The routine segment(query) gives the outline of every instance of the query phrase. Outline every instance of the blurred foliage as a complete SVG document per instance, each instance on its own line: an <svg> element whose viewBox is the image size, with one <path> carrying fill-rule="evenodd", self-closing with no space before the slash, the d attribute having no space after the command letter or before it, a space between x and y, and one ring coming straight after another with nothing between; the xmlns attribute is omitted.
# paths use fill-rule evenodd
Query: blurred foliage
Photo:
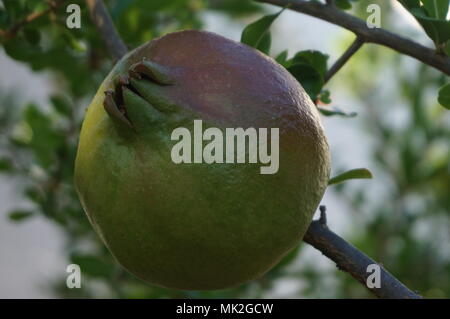
<svg viewBox="0 0 450 319"><path fill-rule="evenodd" d="M348 83L363 103L367 113L364 119L366 127L364 131L375 143L371 150L376 170L382 172L382 190L376 191L376 197L372 196L370 190L357 190L344 184L338 190L339 194L351 204L355 212L365 213L361 232L354 237L353 243L363 251L376 260L382 262L385 267L408 286L415 289L428 298L450 298L450 196L450 145L449 112L440 107L433 97L433 93L437 90L444 80L442 74L422 65L409 65L410 62L390 54L388 63L382 67L391 67L398 76L396 105L392 104L393 95L376 96L372 92L380 92L384 83L352 81ZM342 296L350 297L359 296L365 293L346 278L342 277L341 287L337 289ZM357 79L357 74L363 65L370 62L370 55L361 56L347 78ZM378 48L371 48L373 56L383 56L383 64L387 56ZM409 114L398 108L406 108Z"/></svg>
<svg viewBox="0 0 450 319"><path fill-rule="evenodd" d="M439 90L439 93L438 100L440 104L448 109L450 109L450 83L449 83L445 85Z"/></svg>
<svg viewBox="0 0 450 319"><path fill-rule="evenodd" d="M46 105L39 105L35 102L22 105L17 101L18 92L0 92L0 173L18 181L25 199L31 204L25 209L18 207L7 216L11 222L24 222L32 218L45 218L64 231L68 263L79 264L83 272L83 289L67 289L64 276L53 280L52 288L59 297L170 298L261 297L268 296L278 281L287 280L301 282L303 286L291 297L368 297L367 291L346 273L325 271L312 262L297 270L298 257L304 250L294 249L284 260L261 279L233 289L212 292L176 291L146 285L119 267L92 229L80 205L73 186L73 166L79 130L85 108L113 64L89 18L84 1L71 0L82 8L82 28L70 30L65 27L65 5L52 9L50 13L20 28L10 37L0 37L4 51L9 57L28 66L35 72L45 70L50 74L53 89ZM387 269L408 285L417 289L427 297L450 297L450 221L449 113L437 105L437 90L445 84L446 77L430 68L376 46L366 47L337 75L361 104L359 115L364 124L361 130L377 142L370 153L377 167L377 179L373 181L382 191L372 192L370 188L352 188L352 183L335 185L332 189L359 213L352 221L361 231L350 234L350 241L367 254L385 265ZM254 23L245 29L243 41L268 52L270 48L269 28L273 20L262 18L263 8L250 1L234 0L105 0L121 36L130 48L168 32L188 28L202 28L205 12L215 12L233 19L250 16ZM329 89L325 87L324 79L328 66L328 54L306 48L289 58L287 49L275 57L277 61L288 69L303 85L325 116L353 117L357 114L333 106ZM9 30L31 13L46 10L49 4L39 0L2 0L0 4L0 30ZM355 14L365 17L368 1L336 1L340 8L353 9ZM387 70L395 75L392 80L397 89L389 94L380 94L386 82L376 80ZM391 114L396 108L407 114L401 126ZM383 2L384 22L391 9L388 2ZM448 101L448 94L445 90L440 96L440 101ZM331 281L335 289L328 289Z"/></svg>
<svg viewBox="0 0 450 319"><path fill-rule="evenodd" d="M449 78L430 67L379 46L367 45L336 75L336 79L346 79L337 85L361 103L359 117L362 121L360 131L367 136L363 141L372 141L369 149L376 177L369 187L361 188L350 183L339 184L332 189L350 206L352 213L349 217L353 226L352 231L346 238L362 251L377 261L408 286L428 298L450 298L450 124L450 113L439 105L435 97L438 90ZM336 270L335 297L344 298L371 297L367 291L346 274ZM392 12L387 1L383 6L383 27L388 29L399 12ZM325 284L320 271L311 268L306 270L311 278L316 278L315 287ZM361 0L356 6L356 14L364 18L369 0ZM417 31L413 30L409 36L417 36Z"/></svg>

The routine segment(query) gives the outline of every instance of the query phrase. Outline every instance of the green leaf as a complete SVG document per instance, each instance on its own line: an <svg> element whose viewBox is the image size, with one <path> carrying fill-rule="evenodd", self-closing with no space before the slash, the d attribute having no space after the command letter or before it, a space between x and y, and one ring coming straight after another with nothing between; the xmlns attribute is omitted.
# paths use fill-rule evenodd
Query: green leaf
<svg viewBox="0 0 450 319"><path fill-rule="evenodd" d="M324 77L327 70L327 65L328 55L322 53L318 51L307 50L296 53L292 59L285 62L285 65L289 65L287 69L302 85L313 101L315 101L320 93L324 84ZM327 101L327 96L325 92L324 100Z"/></svg>
<svg viewBox="0 0 450 319"><path fill-rule="evenodd" d="M357 114L358 113L354 112L347 113L338 108L335 107L330 109L326 108L318 107L318 108L321 113L322 114L326 116L339 116L351 118L357 116Z"/></svg>
<svg viewBox="0 0 450 319"><path fill-rule="evenodd" d="M9 23L9 17L7 13L3 10L0 10L0 28L2 29L6 29L8 27Z"/></svg>
<svg viewBox="0 0 450 319"><path fill-rule="evenodd" d="M23 61L31 60L32 58L41 54L41 47L33 45L27 41L24 41L24 38L16 37L12 39L7 41L4 45L5 52L12 58L16 60Z"/></svg>
<svg viewBox="0 0 450 319"><path fill-rule="evenodd" d="M10 17L12 21L17 21L19 20L26 15L27 11L26 10L24 1L12 0L2 0L3 4L6 11Z"/></svg>
<svg viewBox="0 0 450 319"><path fill-rule="evenodd" d="M248 45L258 49L264 53L268 53L270 49L270 36L269 29L274 20L282 13L284 9L282 9L277 14L267 15L252 23L245 27L242 33L241 38L241 42Z"/></svg>
<svg viewBox="0 0 450 319"><path fill-rule="evenodd" d="M445 20L448 12L450 1L448 0L421 0L425 9L426 9L429 16L433 18L441 19Z"/></svg>
<svg viewBox="0 0 450 319"><path fill-rule="evenodd" d="M348 10L352 8L352 3L350 2L355 2L359 0L335 0L335 5L339 8L343 10Z"/></svg>
<svg viewBox="0 0 450 319"><path fill-rule="evenodd" d="M269 32L267 32L262 38L258 45L257 49L262 52L268 55L270 51L271 45L271 33Z"/></svg>
<svg viewBox="0 0 450 319"><path fill-rule="evenodd" d="M447 41L443 46L443 50L446 55L449 56L450 56L450 41Z"/></svg>
<svg viewBox="0 0 450 319"><path fill-rule="evenodd" d="M71 31L67 30L66 31L62 33L62 37L66 42L70 48L74 50L76 52L82 53L86 52L87 49L84 43L78 39L73 35Z"/></svg>
<svg viewBox="0 0 450 319"><path fill-rule="evenodd" d="M32 148L39 163L45 168L50 166L54 160L56 151L64 142L65 136L60 132L56 131L53 127L50 117L39 110L37 106L30 104L25 111L24 117L26 122L31 130L31 139L28 144Z"/></svg>
<svg viewBox="0 0 450 319"><path fill-rule="evenodd" d="M40 41L41 37L40 33L38 30L31 28L25 28L23 31L26 41L32 45L38 45Z"/></svg>
<svg viewBox="0 0 450 319"><path fill-rule="evenodd" d="M408 10L410 10L412 8L419 7L420 9L421 5L420 0L397 0Z"/></svg>
<svg viewBox="0 0 450 319"><path fill-rule="evenodd" d="M352 7L352 5L350 1L348 0L335 0L335 3L338 8L345 10L351 9Z"/></svg>
<svg viewBox="0 0 450 319"><path fill-rule="evenodd" d="M82 254L72 254L70 259L72 263L79 265L81 270L83 273L93 277L111 277L114 271L114 266L103 261L98 257L92 255Z"/></svg>
<svg viewBox="0 0 450 319"><path fill-rule="evenodd" d="M423 12L424 11L415 8L410 11L422 26L429 37L438 45L447 41L450 40L450 21L442 20L434 18L427 17Z"/></svg>
<svg viewBox="0 0 450 319"><path fill-rule="evenodd" d="M438 102L443 106L448 109L450 109L450 83L448 83L439 89Z"/></svg>
<svg viewBox="0 0 450 319"><path fill-rule="evenodd" d="M331 98L330 97L330 91L328 90L322 90L320 93L319 97L318 97L321 102L325 104L328 104L332 102Z"/></svg>
<svg viewBox="0 0 450 319"><path fill-rule="evenodd" d="M312 100L315 101L322 88L324 83L323 78L319 72L315 68L308 64L304 63L297 63L299 64L294 64L287 69L301 84Z"/></svg>
<svg viewBox="0 0 450 319"><path fill-rule="evenodd" d="M20 222L33 216L33 212L21 210L17 210L15 211L10 212L8 216L11 221L16 222Z"/></svg>
<svg viewBox="0 0 450 319"><path fill-rule="evenodd" d="M44 194L41 193L40 190L32 186L28 186L24 191L24 194L26 198L27 198L31 201L39 204L43 203L45 199Z"/></svg>
<svg viewBox="0 0 450 319"><path fill-rule="evenodd" d="M223 1L208 1L209 7L213 10L221 11L221 13L227 13L231 15L236 17L243 16L256 12L262 11L262 8L256 3L252 1L232 0L227 0ZM164 0L166 3L170 1Z"/></svg>
<svg viewBox="0 0 450 319"><path fill-rule="evenodd" d="M6 158L0 158L0 172L7 172L12 170L13 168L12 161Z"/></svg>
<svg viewBox="0 0 450 319"><path fill-rule="evenodd" d="M305 63L310 65L316 69L322 77L324 77L327 70L327 63L329 56L319 51L309 50L305 50L307 51L301 51L295 54L293 58L293 64L300 63Z"/></svg>
<svg viewBox="0 0 450 319"><path fill-rule="evenodd" d="M51 96L50 100L55 110L59 113L63 115L68 116L72 113L72 108L69 101L64 97L61 95L55 95Z"/></svg>
<svg viewBox="0 0 450 319"><path fill-rule="evenodd" d="M286 63L288 55L288 50L285 50L283 51L276 56L275 60L280 64L284 66L285 62Z"/></svg>
<svg viewBox="0 0 450 319"><path fill-rule="evenodd" d="M432 1L406 0L398 0L416 19L421 25L427 34L435 43L437 47L450 40L450 21L446 21L446 13L441 12L444 10L447 11L449 0L438 0L444 3L435 3Z"/></svg>
<svg viewBox="0 0 450 319"><path fill-rule="evenodd" d="M331 185L340 183L350 179L370 179L373 177L371 172L368 169L364 168L360 168L356 169L353 169L345 172L334 177L329 180L328 185Z"/></svg>

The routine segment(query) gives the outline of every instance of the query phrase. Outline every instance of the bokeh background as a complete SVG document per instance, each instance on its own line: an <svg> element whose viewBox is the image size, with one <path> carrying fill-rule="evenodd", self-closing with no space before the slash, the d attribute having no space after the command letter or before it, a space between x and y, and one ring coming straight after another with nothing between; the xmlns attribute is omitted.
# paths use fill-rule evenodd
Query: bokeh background
<svg viewBox="0 0 450 319"><path fill-rule="evenodd" d="M163 298L184 297L367 298L371 295L350 276L339 271L332 262L312 247L302 244L280 264L259 280L228 290L209 292L186 292L169 290L147 285L130 275L117 265L95 234L84 215L73 188L73 165L80 125L84 111L97 88L112 66L111 60L90 20L84 1L68 1L80 5L82 12L81 29L67 29L65 5L24 27L12 38L2 42L0 56L0 298ZM384 266L410 288L429 298L450 298L450 112L437 104L437 89L449 80L438 71L383 47L366 44L327 85L332 101L327 107L337 107L347 113L357 112L357 116L322 116L332 153L332 175L357 167L367 167L375 175L373 180L353 180L328 188L322 203L327 205L329 227ZM278 11L275 7L239 0L113 0L105 2L122 37L130 48L171 31L190 28L209 30L238 41L244 26L266 14ZM272 57L287 49L291 55L300 50L318 50L329 55L329 65L338 58L355 37L350 32L312 17L285 10L272 26ZM353 2L352 14L367 19L367 4L376 3L382 7L382 27L410 37L431 48L433 44L412 16L396 1L361 1ZM2 0L0 4L0 29L6 29L32 12L46 10L47 2L32 0ZM82 271L82 289L66 288L66 266L72 263L80 264Z"/></svg>

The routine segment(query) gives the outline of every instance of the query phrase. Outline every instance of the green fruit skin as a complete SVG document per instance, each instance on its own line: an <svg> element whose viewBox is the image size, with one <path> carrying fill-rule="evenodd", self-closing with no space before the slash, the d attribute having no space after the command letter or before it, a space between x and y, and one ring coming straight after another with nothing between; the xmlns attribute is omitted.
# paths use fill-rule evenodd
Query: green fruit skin
<svg viewBox="0 0 450 319"><path fill-rule="evenodd" d="M298 82L282 67L270 58L247 46L208 32L198 31L180 31L154 40L134 50L118 62L101 86L87 110L81 132L75 167L75 184L83 207L94 228L119 263L130 272L148 283L170 288L189 290L203 290L228 288L258 278L279 262L301 240L309 225L326 188L329 177L330 165L328 145L314 105ZM192 119L202 119L205 127L231 127L280 128L279 172L272 175L259 174L260 164L174 164L170 156L172 147L176 142L170 140L171 130L178 126L193 126ZM135 132L119 127L103 109L104 91L113 88L113 79L119 74L125 74L131 64L141 61L142 57L173 69L174 86L160 86L164 96L181 108L177 113L170 113L157 123L141 119Z"/></svg>

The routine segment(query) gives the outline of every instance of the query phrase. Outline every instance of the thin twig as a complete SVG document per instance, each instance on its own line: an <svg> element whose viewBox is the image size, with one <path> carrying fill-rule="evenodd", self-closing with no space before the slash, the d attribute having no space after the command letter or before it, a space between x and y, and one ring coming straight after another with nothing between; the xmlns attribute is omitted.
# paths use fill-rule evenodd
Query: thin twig
<svg viewBox="0 0 450 319"><path fill-rule="evenodd" d="M49 8L39 12L34 12L25 17L24 19L14 24L13 26L6 30L1 30L0 28L0 36L7 40L14 38L21 28L30 23L46 15L55 10L65 2L65 0L60 0L62 1L50 1L49 4Z"/></svg>
<svg viewBox="0 0 450 319"><path fill-rule="evenodd" d="M311 245L320 251L326 256L335 262L339 269L347 272L357 280L370 291L379 298L398 299L420 299L422 297L410 290L403 284L380 265L330 230L326 225L325 208L321 205L321 216L319 220L313 221L303 239L307 243ZM373 273L367 271L367 267L374 264L380 266L380 288L369 288L366 282L368 277Z"/></svg>
<svg viewBox="0 0 450 319"><path fill-rule="evenodd" d="M92 19L100 33L101 36L107 47L109 52L115 61L119 60L122 57L126 54L128 50L117 31L105 6L102 0L86 0L86 3L89 9Z"/></svg>
<svg viewBox="0 0 450 319"><path fill-rule="evenodd" d="M283 7L290 5L289 9L312 16L342 27L351 31L366 42L379 44L388 47L401 53L412 57L443 72L450 76L450 58L446 56L439 54L434 50L408 39L381 28L368 28L366 22L343 11L333 5L326 4L322 4L318 2L299 0L255 0L258 2L267 3Z"/></svg>
<svg viewBox="0 0 450 319"><path fill-rule="evenodd" d="M357 37L347 50L344 53L333 65L328 71L325 76L324 81L324 83L327 83L345 64L362 46L364 44L364 40L362 38L358 37Z"/></svg>

